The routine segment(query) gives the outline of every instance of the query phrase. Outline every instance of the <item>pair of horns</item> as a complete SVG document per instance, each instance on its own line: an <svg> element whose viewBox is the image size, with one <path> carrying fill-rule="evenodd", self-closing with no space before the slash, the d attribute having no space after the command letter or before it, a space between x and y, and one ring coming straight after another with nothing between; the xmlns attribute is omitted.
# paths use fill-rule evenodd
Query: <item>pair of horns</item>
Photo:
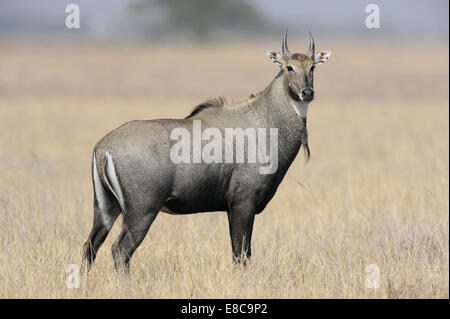
<svg viewBox="0 0 450 319"><path fill-rule="evenodd" d="M287 43L287 38L288 30L286 29L283 39L282 44L282 52L283 58L285 58L289 57L290 54ZM313 37L311 32L309 32L310 36L310 45L307 54L310 58L313 58L315 53L315 45Z"/></svg>

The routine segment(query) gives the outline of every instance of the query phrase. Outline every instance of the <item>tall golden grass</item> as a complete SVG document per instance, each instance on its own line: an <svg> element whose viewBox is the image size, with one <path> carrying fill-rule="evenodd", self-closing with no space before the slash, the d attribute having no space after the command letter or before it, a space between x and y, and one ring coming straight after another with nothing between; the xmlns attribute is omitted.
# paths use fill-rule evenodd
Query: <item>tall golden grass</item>
<svg viewBox="0 0 450 319"><path fill-rule="evenodd" d="M116 277L109 248L120 230L121 220L117 222L102 248L90 274L82 277L80 289L66 287L66 266L81 263L82 246L92 226L92 188L90 178L91 151L97 140L110 130L131 119L182 117L203 98L224 94L236 99L243 98L267 85L276 71L263 52L279 45L226 46L213 48L183 47L155 48L143 46L47 46L14 44L1 46L0 57L0 298L231 298L449 298L449 164L448 49L443 45L396 44L374 44L363 47L348 43L322 48L333 50L334 54L328 63L317 70L316 79L317 100L311 105L308 122L312 156L309 164L301 154L292 166L274 198L263 213L257 216L254 227L252 260L245 269L232 265L226 213L212 213L183 216L159 215L132 259L130 278ZM380 288L367 288L366 266L376 264L380 270ZM390 58L389 52L397 52L397 59ZM301 45L292 43L291 50Z"/></svg>

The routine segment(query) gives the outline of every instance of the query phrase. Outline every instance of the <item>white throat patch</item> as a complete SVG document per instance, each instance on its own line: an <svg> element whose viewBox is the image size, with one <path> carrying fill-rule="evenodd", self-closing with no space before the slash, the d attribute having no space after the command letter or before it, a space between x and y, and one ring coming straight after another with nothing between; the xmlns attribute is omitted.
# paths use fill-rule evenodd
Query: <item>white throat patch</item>
<svg viewBox="0 0 450 319"><path fill-rule="evenodd" d="M291 100L292 105L296 113L302 118L306 118L307 117L308 105L310 104L300 101Z"/></svg>

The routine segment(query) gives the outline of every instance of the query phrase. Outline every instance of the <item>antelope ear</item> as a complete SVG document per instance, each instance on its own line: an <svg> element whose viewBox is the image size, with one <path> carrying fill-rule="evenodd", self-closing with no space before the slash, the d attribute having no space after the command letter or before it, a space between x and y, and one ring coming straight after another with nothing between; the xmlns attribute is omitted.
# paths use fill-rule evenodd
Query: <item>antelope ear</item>
<svg viewBox="0 0 450 319"><path fill-rule="evenodd" d="M326 62L331 55L331 51L327 50L322 51L318 52L315 55L314 63L317 64L321 64Z"/></svg>
<svg viewBox="0 0 450 319"><path fill-rule="evenodd" d="M266 53L269 56L270 60L281 67L283 64L283 59L281 53L271 50L266 51Z"/></svg>

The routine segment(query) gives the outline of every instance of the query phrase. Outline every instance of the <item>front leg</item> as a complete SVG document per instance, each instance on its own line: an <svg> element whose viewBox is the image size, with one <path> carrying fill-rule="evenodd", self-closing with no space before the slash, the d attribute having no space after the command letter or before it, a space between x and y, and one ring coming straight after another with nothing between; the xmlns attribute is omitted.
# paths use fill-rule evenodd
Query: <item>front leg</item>
<svg viewBox="0 0 450 319"><path fill-rule="evenodd" d="M238 263L243 262L245 266L245 261L251 257L251 239L254 220L255 212L254 205L249 202L240 202L232 205L231 204L228 213L229 226L233 253L233 261Z"/></svg>

